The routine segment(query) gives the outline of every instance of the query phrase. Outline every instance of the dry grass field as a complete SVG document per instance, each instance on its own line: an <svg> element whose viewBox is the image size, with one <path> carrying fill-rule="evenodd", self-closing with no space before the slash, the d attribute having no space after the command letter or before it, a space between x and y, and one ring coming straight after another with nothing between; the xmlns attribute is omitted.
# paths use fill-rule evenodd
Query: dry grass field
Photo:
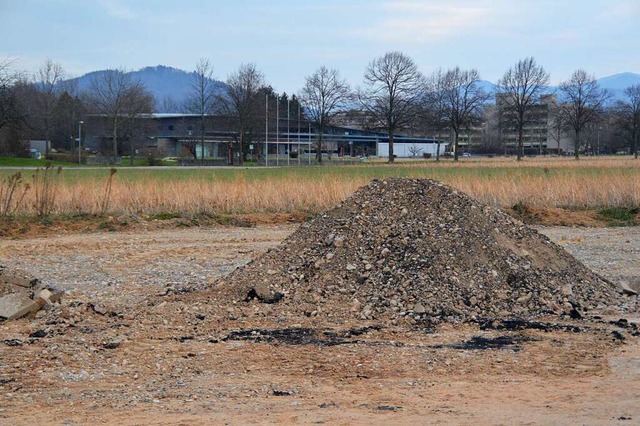
<svg viewBox="0 0 640 426"><path fill-rule="evenodd" d="M516 205L537 208L560 208L574 210L613 208L637 208L640 204L640 162L627 157L592 157L579 160L537 157L518 162L508 158L466 159L457 163L450 161L408 161L393 165L370 163L347 166L330 165L294 168L237 168L211 169L190 168L120 169L111 177L110 169L65 169L58 173L51 169L49 176L50 206L50 213L54 215L177 215L181 216L296 213L315 214L344 199L356 189L374 179L395 176L422 177L440 180L488 204L506 208ZM44 171L40 170L39 181L33 181L34 170L22 170L23 184L13 196L14 214L34 216L41 213L44 189L37 190L43 183ZM16 170L0 170L3 186ZM17 205L18 196L28 183L31 187ZM1 202L7 203L6 195L0 192Z"/></svg>

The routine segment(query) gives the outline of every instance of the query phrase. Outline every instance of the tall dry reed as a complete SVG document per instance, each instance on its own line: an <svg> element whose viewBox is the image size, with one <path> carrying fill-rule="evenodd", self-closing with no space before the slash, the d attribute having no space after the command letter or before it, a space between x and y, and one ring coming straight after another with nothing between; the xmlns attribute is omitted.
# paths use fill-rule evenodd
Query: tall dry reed
<svg viewBox="0 0 640 426"><path fill-rule="evenodd" d="M111 173L109 184L108 213L105 207L104 180L81 179L71 182L58 182L53 212L60 214L88 213L93 214L134 214L139 215L171 212L184 215L207 214L319 212L343 200L382 169L381 175L434 176L448 184L467 193L485 203L497 206L511 206L519 202L539 207L591 208L640 206L640 163L632 160L582 160L578 162L560 159L553 161L532 160L516 163L502 160L465 162L455 165L444 163L413 164L385 168L368 173L366 168L328 168L318 173L275 174L262 180L248 178L249 174L239 174L232 179L216 179L190 178L154 180L150 177L122 181ZM38 214L32 193L27 193L25 201L20 205L20 214Z"/></svg>

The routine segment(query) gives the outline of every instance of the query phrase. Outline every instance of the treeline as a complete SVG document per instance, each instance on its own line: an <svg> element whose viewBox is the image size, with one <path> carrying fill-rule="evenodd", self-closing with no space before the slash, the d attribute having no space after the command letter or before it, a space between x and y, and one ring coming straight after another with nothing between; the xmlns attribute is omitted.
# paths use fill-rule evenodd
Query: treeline
<svg viewBox="0 0 640 426"><path fill-rule="evenodd" d="M321 67L305 79L305 84L296 96L277 95L254 64L243 64L225 80L223 94L216 90L213 65L204 58L196 64L190 93L183 105L175 105L176 109L199 116L199 124L188 147L193 157L198 160L197 143L203 144L208 131L212 130L211 115L226 115L243 162L251 144L268 132L269 120L265 123L265 115L272 118L284 108L288 122L301 118L313 124L317 132L317 161L322 162L323 132L329 126L345 123L386 132L389 136L389 161L393 161L393 136L398 134L431 135L450 134L456 161L460 151L458 147L460 136L482 128L487 149L500 150L501 138L491 136L507 132L516 135L516 155L519 160L524 154L524 141L528 126L539 120L541 98L549 94L549 73L532 58L522 59L507 70L497 83L497 93L483 91L478 70L454 68L440 70L425 76L410 57L400 52L389 52L368 63L361 85L353 89L340 75L339 70ZM154 110L155 100L142 83L133 79L123 70L111 70L98 74L87 90L80 92L75 80L66 78L63 67L48 59L33 76L20 72L13 61L0 62L0 155L27 155L25 140L47 140L55 150L74 154L81 126L90 117L99 117L109 144L100 148L104 154L116 157L122 153L133 154L153 130L147 128L149 120L139 119ZM561 101L549 108L545 131L547 140L571 138L574 156L594 151L593 130L608 137L610 151L625 148L637 157L640 132L640 84L626 88L624 100L614 102L608 92L599 87L594 77L583 70L578 70L559 86L557 94ZM279 108L270 107L274 98ZM495 105L490 101L495 97L500 100Z"/></svg>

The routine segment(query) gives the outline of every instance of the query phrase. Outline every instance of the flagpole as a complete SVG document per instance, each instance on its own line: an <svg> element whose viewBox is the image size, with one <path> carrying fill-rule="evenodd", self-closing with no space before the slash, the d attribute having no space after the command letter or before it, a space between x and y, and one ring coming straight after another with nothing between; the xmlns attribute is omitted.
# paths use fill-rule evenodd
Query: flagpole
<svg viewBox="0 0 640 426"><path fill-rule="evenodd" d="M265 97L265 165L267 168L268 164L268 94L266 94Z"/></svg>

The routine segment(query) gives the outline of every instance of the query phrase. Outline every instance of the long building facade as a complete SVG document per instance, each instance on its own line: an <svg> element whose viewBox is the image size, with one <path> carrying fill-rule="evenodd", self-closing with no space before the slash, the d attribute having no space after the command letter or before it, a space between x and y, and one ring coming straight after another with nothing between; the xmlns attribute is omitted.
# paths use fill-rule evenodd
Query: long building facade
<svg viewBox="0 0 640 426"><path fill-rule="evenodd" d="M137 130L127 132L125 128L119 137L119 153L138 155L150 153L158 157L171 157L180 159L184 164L206 160L207 164L238 164L240 155L237 134L233 117L222 115L209 115L204 117L204 124L201 116L194 114L155 113L142 115L136 118L138 122ZM289 122L282 120L277 122L268 122L248 133L245 142L245 159L261 162L291 158L316 157L318 130L311 122L301 120ZM388 134L350 127L330 126L323 131L322 156L353 157L388 156ZM114 139L106 116L90 116L88 122L85 143L92 151L109 153ZM411 157L418 152L432 152L435 145L435 138L399 135L393 135L400 147L409 146L413 149L400 149L395 155ZM441 144L442 153L446 148L446 144Z"/></svg>

